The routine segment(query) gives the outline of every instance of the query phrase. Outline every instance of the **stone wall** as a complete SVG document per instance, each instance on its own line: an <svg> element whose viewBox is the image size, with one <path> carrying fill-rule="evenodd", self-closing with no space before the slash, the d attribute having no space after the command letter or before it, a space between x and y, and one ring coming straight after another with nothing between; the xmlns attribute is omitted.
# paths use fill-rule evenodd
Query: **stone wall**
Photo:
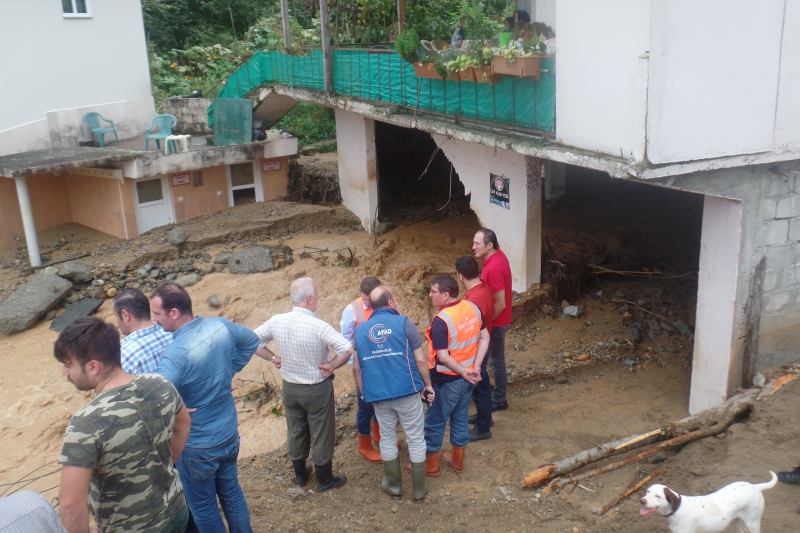
<svg viewBox="0 0 800 533"><path fill-rule="evenodd" d="M210 134L211 130L207 125L208 117L207 110L212 101L211 99L197 98L168 98L163 101L164 113L175 115L178 121L177 126L173 129L173 133L179 134L202 135Z"/></svg>

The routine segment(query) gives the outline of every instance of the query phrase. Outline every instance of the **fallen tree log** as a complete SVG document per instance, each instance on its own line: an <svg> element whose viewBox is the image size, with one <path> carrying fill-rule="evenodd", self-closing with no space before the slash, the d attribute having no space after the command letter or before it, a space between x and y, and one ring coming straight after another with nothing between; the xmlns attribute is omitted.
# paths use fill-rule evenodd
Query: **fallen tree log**
<svg viewBox="0 0 800 533"><path fill-rule="evenodd" d="M697 438L703 438L723 431L739 416L751 409L759 390L749 389L735 395L719 405L673 423L666 427L646 433L629 437L594 447L551 464L544 465L527 474L524 479L523 488L531 488L600 460L661 441L672 436L696 432L702 429L711 429L716 431Z"/></svg>

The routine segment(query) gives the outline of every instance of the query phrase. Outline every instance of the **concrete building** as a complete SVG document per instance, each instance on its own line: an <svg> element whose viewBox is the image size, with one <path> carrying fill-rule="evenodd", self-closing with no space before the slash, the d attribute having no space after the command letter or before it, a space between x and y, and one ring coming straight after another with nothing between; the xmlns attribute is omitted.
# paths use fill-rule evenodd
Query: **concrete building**
<svg viewBox="0 0 800 533"><path fill-rule="evenodd" d="M226 97L269 94L335 107L342 200L371 231L379 217L377 122L429 133L454 167L482 224L495 229L512 263L514 290L523 291L540 280L542 198L562 193L566 164L602 171L614 178L696 193L704 197L690 409L694 413L722 402L732 390L748 382L756 370L798 358L800 311L800 53L800 38L788 29L800 26L800 1L766 0L757 5L743 0L696 2L688 0L519 0L516 5L557 30L557 64L544 59L539 81L505 80L487 91L481 84L416 78L397 58L378 50L312 50L310 59L268 51L250 61L261 63L246 76L233 75ZM490 202L491 185L497 177L507 178L511 201L505 205ZM327 62L331 77L322 75Z"/></svg>
<svg viewBox="0 0 800 533"><path fill-rule="evenodd" d="M190 151L166 154L157 150L151 140L152 151L144 151L144 132L156 114L151 88L140 0L116 0L112 2L66 0L62 2L35 0L24 2L0 16L0 41L8 51L21 42L27 43L25 54L6 54L1 62L6 76L0 116L0 248L15 245L18 239L26 240L32 266L40 263L36 232L63 223L76 222L120 238L133 238L157 226L179 222L245 202L271 200L285 196L288 179L288 157L298 152L296 138L208 147L203 128L186 132L200 135L194 138ZM120 143L109 142L106 149L85 146L94 136L82 118L90 111L114 121ZM193 113L180 113L178 120L195 121ZM193 111L192 105L173 108Z"/></svg>

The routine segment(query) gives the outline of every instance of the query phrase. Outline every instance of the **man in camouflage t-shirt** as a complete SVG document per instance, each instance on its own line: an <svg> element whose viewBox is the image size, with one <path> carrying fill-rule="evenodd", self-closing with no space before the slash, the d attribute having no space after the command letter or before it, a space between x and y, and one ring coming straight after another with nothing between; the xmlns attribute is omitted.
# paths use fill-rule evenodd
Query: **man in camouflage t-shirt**
<svg viewBox="0 0 800 533"><path fill-rule="evenodd" d="M119 337L114 327L94 318L87 317L78 320L62 332L55 344L55 356L63 365L62 373L80 390L95 390L96 398L75 414L68 425L59 462L62 466L61 488L59 493L62 523L70 533L88 531L87 496L98 530L104 533L125 532L184 532L188 518L188 509L174 463L184 448L191 423L190 417L177 391L167 380L154 374L130 375L121 368Z"/></svg>

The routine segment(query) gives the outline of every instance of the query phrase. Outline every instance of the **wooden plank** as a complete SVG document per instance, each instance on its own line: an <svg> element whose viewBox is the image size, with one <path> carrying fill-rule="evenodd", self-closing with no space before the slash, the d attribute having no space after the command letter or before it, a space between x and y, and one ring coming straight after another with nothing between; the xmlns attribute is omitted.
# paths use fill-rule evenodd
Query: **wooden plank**
<svg viewBox="0 0 800 533"><path fill-rule="evenodd" d="M405 30L405 4L404 0L398 0L398 33Z"/></svg>

